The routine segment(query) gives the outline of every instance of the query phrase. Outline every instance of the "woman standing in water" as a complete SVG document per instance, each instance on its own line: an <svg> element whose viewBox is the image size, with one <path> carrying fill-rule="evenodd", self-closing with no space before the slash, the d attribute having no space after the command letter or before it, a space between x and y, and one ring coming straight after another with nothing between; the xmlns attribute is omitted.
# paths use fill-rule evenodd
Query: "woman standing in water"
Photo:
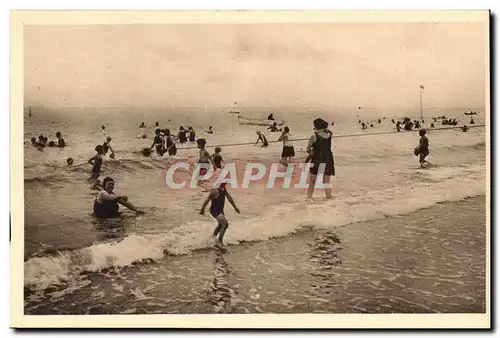
<svg viewBox="0 0 500 338"><path fill-rule="evenodd" d="M308 199L311 199L314 191L317 175L323 175L323 183L330 184L330 177L335 175L333 154L331 149L332 143L332 132L328 128L328 124L329 123L320 118L319 118L313 121L315 132L310 138L307 148L307 153L311 155L311 160L312 166L310 170L308 193ZM331 199L331 188L325 188L326 198Z"/></svg>
<svg viewBox="0 0 500 338"><path fill-rule="evenodd" d="M284 130L278 140L283 142L283 148L281 156L281 160L280 163L286 166L291 159L295 156L295 153L293 145L291 141L290 140L291 134L290 136L290 131L288 126L284 126Z"/></svg>

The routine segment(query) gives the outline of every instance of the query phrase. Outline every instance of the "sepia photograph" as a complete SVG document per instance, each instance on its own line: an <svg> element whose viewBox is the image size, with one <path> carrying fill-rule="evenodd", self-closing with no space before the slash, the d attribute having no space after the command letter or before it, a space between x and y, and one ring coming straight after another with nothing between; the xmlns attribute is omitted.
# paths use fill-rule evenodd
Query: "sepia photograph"
<svg viewBox="0 0 500 338"><path fill-rule="evenodd" d="M99 12L11 12L11 122L11 199L11 311L18 313L13 326L128 326L136 315L201 315L256 314L268 316L266 323L248 318L243 327L404 327L412 317L386 324L363 318L372 315L426 315L418 327L490 327L490 12L482 11L375 12L305 11ZM211 316L196 327L234 327ZM141 316L148 327L173 326L165 319L150 325L151 316ZM427 315L448 315L448 322L439 324ZM361 315L345 321L334 315ZM182 328L196 325L186 316ZM309 316L311 323L302 322L297 315ZM272 315L291 315L276 321Z"/></svg>

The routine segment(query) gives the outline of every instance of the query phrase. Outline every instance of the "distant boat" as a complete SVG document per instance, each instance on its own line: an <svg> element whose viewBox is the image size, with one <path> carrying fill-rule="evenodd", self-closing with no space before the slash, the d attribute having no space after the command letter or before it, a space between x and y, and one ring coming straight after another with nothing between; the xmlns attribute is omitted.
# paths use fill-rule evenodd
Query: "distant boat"
<svg viewBox="0 0 500 338"><path fill-rule="evenodd" d="M477 115L477 112L466 112L463 114L468 115Z"/></svg>
<svg viewBox="0 0 500 338"><path fill-rule="evenodd" d="M236 110L236 106L237 102L234 102L233 105L233 109L228 112L230 114L240 114L240 111Z"/></svg>

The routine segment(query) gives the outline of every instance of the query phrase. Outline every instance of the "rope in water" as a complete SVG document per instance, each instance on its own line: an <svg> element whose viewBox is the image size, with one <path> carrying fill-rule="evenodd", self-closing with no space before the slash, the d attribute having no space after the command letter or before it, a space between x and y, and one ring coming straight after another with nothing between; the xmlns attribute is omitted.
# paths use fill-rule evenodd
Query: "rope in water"
<svg viewBox="0 0 500 338"><path fill-rule="evenodd" d="M335 135L331 138L345 138L349 137L372 136L379 135L398 134L402 134L406 131L386 131L388 132L365 133L361 134L357 134ZM205 148L214 147L229 147L233 146L254 145L256 142L246 142L244 143L236 143L213 145L206 145ZM446 130L461 129L464 127L444 127L428 129L427 130L435 131L438 130ZM475 125L467 126L468 129L480 127L485 127L485 123L480 125ZM192 147L179 147L178 149L186 150L189 149L199 149L193 145ZM308 141L310 138L303 138L301 139L292 139L289 141ZM272 141L268 141L268 143L272 143L283 142L281 141L274 140ZM413 130L410 132L417 132L420 130Z"/></svg>

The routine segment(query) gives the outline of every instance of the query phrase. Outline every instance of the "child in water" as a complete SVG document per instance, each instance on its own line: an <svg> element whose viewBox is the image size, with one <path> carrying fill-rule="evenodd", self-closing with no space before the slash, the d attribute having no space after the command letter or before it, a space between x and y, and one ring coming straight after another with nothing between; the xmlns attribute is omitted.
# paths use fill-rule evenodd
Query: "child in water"
<svg viewBox="0 0 500 338"><path fill-rule="evenodd" d="M257 131L258 138L255 144L256 146L260 140L261 141L263 142L262 147L266 147L268 146L268 142L265 136L259 131Z"/></svg>
<svg viewBox="0 0 500 338"><path fill-rule="evenodd" d="M200 168L199 173L201 175L205 175L207 172L207 167L206 169L207 164L211 164L215 171L216 167L214 161L207 150L205 148L206 144L206 140L204 139L199 139L196 141L197 145L200 150L199 153L199 157L198 164L204 164L204 166ZM205 181L200 181L200 183L204 183L207 181L203 180Z"/></svg>
<svg viewBox="0 0 500 338"><path fill-rule="evenodd" d="M210 192L207 198L204 202L199 213L203 216L205 208L209 202L211 202L210 211L210 215L217 220L218 224L214 231L212 235L215 239L215 246L223 250L226 249L224 245L223 240L224 236L229 224L224 214L224 209L225 199L227 199L237 213L240 213L240 210L236 206L234 201L227 190L226 183L221 183L219 187L214 187Z"/></svg>
<svg viewBox="0 0 500 338"><path fill-rule="evenodd" d="M93 185L91 189L95 190L99 188L100 184L100 182L99 178L102 164L103 160L104 151L102 145L98 145L95 147L96 155L89 159L88 163L92 164L92 167L90 180Z"/></svg>
<svg viewBox="0 0 500 338"><path fill-rule="evenodd" d="M221 155L220 156L221 150L220 146L215 148L215 152L212 156L214 164L215 162L215 167L219 169L222 169L222 165L223 159Z"/></svg>

